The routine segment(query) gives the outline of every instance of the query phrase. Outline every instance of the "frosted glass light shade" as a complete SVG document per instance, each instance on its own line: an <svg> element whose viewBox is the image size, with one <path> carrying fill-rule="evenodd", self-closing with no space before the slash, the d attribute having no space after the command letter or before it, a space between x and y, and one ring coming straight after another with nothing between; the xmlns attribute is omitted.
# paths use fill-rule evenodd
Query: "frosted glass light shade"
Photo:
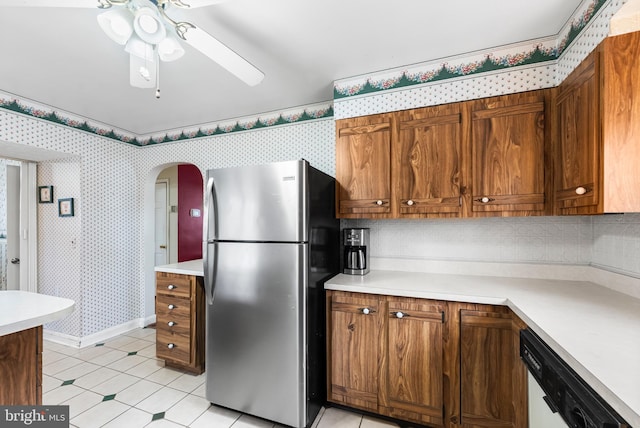
<svg viewBox="0 0 640 428"><path fill-rule="evenodd" d="M169 62L176 60L180 58L184 55L185 51L181 44L175 36L168 34L166 38L161 41L158 45L158 52L159 58L163 61Z"/></svg>
<svg viewBox="0 0 640 428"><path fill-rule="evenodd" d="M111 40L121 45L125 45L133 32L133 17L129 11L124 9L115 9L103 13L97 16L98 24Z"/></svg>
<svg viewBox="0 0 640 428"><path fill-rule="evenodd" d="M130 38L125 47L125 51L130 54L138 57L144 59L149 59L153 58L154 54L154 50L153 45L149 44L145 42L134 34Z"/></svg>

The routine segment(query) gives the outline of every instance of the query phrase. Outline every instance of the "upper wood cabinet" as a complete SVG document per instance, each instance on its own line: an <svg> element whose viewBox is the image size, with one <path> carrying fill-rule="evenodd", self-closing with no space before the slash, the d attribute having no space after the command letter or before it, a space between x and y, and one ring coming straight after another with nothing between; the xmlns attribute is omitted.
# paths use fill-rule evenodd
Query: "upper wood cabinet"
<svg viewBox="0 0 640 428"><path fill-rule="evenodd" d="M546 195L551 189L546 167L548 132L544 121L549 95L549 91L535 91L468 102L455 103L337 121L336 171L337 193L337 216L344 218L421 218L541 215L549 212Z"/></svg>
<svg viewBox="0 0 640 428"><path fill-rule="evenodd" d="M401 217L419 216L458 217L461 211L462 123L461 104L448 105L403 111L397 114L397 135L392 146L393 171L395 176L393 182L394 206Z"/></svg>
<svg viewBox="0 0 640 428"><path fill-rule="evenodd" d="M640 193L635 191L640 184L638 169L640 165L640 146L637 142L640 131L640 52L640 33L636 32L606 38L560 85L557 100L557 139L555 188L556 210L557 214L593 214L623 212L640 212Z"/></svg>
<svg viewBox="0 0 640 428"><path fill-rule="evenodd" d="M349 218L368 217L376 218L389 216L391 212L391 185L390 181L391 165L391 149L392 115L388 114L377 115L341 120L337 122L336 137L336 186L336 202L337 216Z"/></svg>
<svg viewBox="0 0 640 428"><path fill-rule="evenodd" d="M471 158L472 180L471 204L473 216L500 215L541 215L545 213L545 106L545 97L542 91L531 93L524 93L485 99L471 103Z"/></svg>

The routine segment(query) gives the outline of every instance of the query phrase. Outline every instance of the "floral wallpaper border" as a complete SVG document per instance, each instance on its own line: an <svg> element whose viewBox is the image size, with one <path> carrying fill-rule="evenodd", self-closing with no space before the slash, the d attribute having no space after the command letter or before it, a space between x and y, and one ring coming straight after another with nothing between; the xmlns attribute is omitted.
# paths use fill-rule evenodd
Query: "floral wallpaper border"
<svg viewBox="0 0 640 428"><path fill-rule="evenodd" d="M56 111L50 108L4 94L0 93L0 108L69 127L140 147L158 144L192 139L265 128L333 117L333 104L330 102L323 104L301 107L279 112L267 113L259 117L241 119L230 122L215 124L207 124L191 130L186 129L146 136L135 135L114 129L102 124L93 123L89 120L76 117L71 114Z"/></svg>
<svg viewBox="0 0 640 428"><path fill-rule="evenodd" d="M498 49L494 52L470 56L460 60L441 63L424 63L408 69L398 69L392 72L385 72L336 81L334 85L334 100L406 87L466 76L557 60L565 50L575 39L608 0L593 0L572 22L565 36L560 39L555 39L550 42L540 42L523 50L522 47Z"/></svg>

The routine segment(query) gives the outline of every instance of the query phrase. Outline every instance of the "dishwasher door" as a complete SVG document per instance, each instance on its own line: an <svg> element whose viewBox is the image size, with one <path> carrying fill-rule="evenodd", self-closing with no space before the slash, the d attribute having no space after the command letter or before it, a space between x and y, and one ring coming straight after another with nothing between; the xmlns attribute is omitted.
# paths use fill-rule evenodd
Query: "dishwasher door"
<svg viewBox="0 0 640 428"><path fill-rule="evenodd" d="M528 407L529 421L529 428L567 428L567 426L559 414L552 411L543 398L546 395L533 376L528 372L528 399L529 403Z"/></svg>

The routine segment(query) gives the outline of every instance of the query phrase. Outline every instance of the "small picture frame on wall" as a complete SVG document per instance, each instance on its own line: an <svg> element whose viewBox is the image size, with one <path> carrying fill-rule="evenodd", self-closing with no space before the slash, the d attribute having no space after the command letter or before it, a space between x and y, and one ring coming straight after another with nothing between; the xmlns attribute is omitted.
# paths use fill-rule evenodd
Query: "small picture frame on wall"
<svg viewBox="0 0 640 428"><path fill-rule="evenodd" d="M59 217L70 217L74 216L74 199L72 198L65 198L63 199L58 199Z"/></svg>
<svg viewBox="0 0 640 428"><path fill-rule="evenodd" d="M39 186L38 189L38 199L39 203L53 203L54 200L53 195L53 186Z"/></svg>

